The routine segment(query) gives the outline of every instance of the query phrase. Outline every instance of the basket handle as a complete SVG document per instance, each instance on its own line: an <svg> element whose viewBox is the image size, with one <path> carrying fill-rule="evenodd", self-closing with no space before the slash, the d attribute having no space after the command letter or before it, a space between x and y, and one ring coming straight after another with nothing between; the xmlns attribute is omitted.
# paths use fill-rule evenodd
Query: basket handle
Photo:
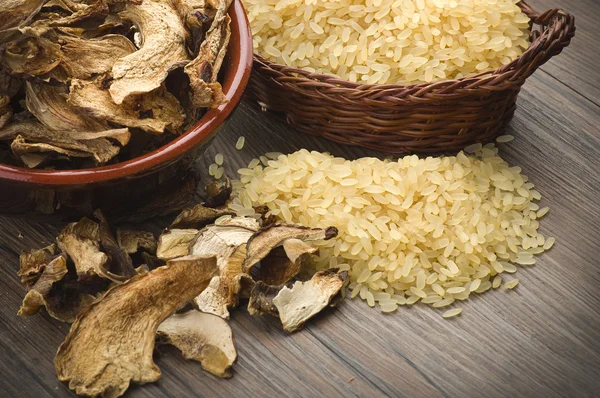
<svg viewBox="0 0 600 398"><path fill-rule="evenodd" d="M550 9L542 13L537 12L525 1L521 1L517 4L527 16L531 19L532 23L542 27L541 32L537 30L532 30L531 45L518 59L497 70L498 74L508 70L517 70L518 72L511 79L524 79L528 77L538 68L569 45L571 40L575 34L575 20L574 16L561 9Z"/></svg>

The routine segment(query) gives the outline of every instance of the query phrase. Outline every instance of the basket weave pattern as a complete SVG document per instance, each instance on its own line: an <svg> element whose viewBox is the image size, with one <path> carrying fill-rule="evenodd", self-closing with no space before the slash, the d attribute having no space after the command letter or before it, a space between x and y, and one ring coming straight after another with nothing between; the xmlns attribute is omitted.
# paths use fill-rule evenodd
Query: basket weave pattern
<svg viewBox="0 0 600 398"><path fill-rule="evenodd" d="M500 134L515 112L517 96L526 79L539 67L569 44L575 32L574 17L559 9L552 9L540 14L522 0L518 4L531 21L530 47L516 60L494 71L466 77L461 79L411 85L367 85L346 81L333 76L321 75L270 62L259 55L254 55L254 74L250 84L250 98L259 102L262 107L283 116L288 123L300 132L323 137L342 144L355 145L390 153L418 153L455 151L473 143L490 141Z"/></svg>

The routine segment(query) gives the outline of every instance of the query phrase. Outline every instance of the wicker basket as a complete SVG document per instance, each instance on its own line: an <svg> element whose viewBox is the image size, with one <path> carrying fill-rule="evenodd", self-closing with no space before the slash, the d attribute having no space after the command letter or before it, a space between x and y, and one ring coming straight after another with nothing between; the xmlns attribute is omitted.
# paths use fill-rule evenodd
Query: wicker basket
<svg viewBox="0 0 600 398"><path fill-rule="evenodd" d="M517 3L531 19L531 45L519 58L497 70L460 79L413 85L366 85L349 82L332 76L320 75L270 62L258 55L254 55L254 73L250 85L250 98L259 102L263 109L273 111L284 117L288 124L301 132L326 138L339 143L360 146L390 153L455 151L473 143L490 141L500 134L514 114L517 96L526 79L539 67L569 44L575 32L574 17L559 9L552 9L541 14L533 10L525 1Z"/></svg>

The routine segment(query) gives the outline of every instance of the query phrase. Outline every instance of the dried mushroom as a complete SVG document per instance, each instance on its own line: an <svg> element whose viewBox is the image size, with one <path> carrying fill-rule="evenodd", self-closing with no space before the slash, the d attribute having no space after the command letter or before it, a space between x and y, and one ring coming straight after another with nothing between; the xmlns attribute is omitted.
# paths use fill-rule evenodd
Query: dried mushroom
<svg viewBox="0 0 600 398"><path fill-rule="evenodd" d="M217 208L223 206L227 203L231 196L232 192L232 185L230 180L227 176L224 183L220 184L216 181L209 183L206 187L207 198L204 204L204 206L211 208Z"/></svg>
<svg viewBox="0 0 600 398"><path fill-rule="evenodd" d="M61 283L68 272L66 255L62 254L56 257L45 265L44 269L36 283L33 285L24 298L18 316L31 315L36 313L44 306L49 315L58 320L65 322L72 322L79 311L93 301L94 297L88 294L83 294L72 288L66 287Z"/></svg>
<svg viewBox="0 0 600 398"><path fill-rule="evenodd" d="M225 209L215 209L207 207L201 204L199 204L190 209L183 210L175 219L169 228L201 228L212 223L221 216L228 215L234 215L235 212Z"/></svg>
<svg viewBox="0 0 600 398"><path fill-rule="evenodd" d="M304 266L308 264L310 260L310 255L316 252L317 248L313 247L298 239L291 238L284 240L282 245L273 249L266 257L261 260L258 272L257 279L271 285L280 285L285 283L296 276Z"/></svg>
<svg viewBox="0 0 600 398"><path fill-rule="evenodd" d="M153 1L145 1L140 4L127 3L125 10L120 13L121 18L133 22L138 28L142 38L142 47L134 53L122 58L115 63L112 70L113 81L110 87L110 93L114 102L120 104L131 95L148 93L160 87L166 78L169 72L188 63L189 59L185 44L187 33L177 11L170 0L155 0Z"/></svg>
<svg viewBox="0 0 600 398"><path fill-rule="evenodd" d="M329 305L332 300L340 291L347 276L347 272L340 272L336 269L330 269L318 272L308 281L304 282L298 281L291 288L283 287L279 293L272 300L273 304L276 308L283 326L284 330L290 333L297 330L303 326L306 321L318 313L324 308Z"/></svg>
<svg viewBox="0 0 600 398"><path fill-rule="evenodd" d="M88 79L96 75L100 75L111 71L113 66L117 60L135 52L135 48L132 42L126 37L121 35L111 34L105 35L97 38L87 39L82 38L69 34L63 34L59 36L60 48L63 55L62 65L65 67L70 77L78 79Z"/></svg>
<svg viewBox="0 0 600 398"><path fill-rule="evenodd" d="M231 2L230 0L219 0L217 6L217 10L215 18L210 28L206 34L206 39L200 46L197 57L191 62L184 69L190 80L190 86L192 90L191 103L195 108L216 107L228 101L222 91L221 85L216 80L217 76L226 53L231 33L230 28L230 19L226 12Z"/></svg>
<svg viewBox="0 0 600 398"><path fill-rule="evenodd" d="M84 158L89 157L100 163L104 163L118 154L121 146L112 142L111 139L122 145L128 144L130 133L127 128L122 128L96 132L84 131L53 131L36 121L31 120L18 123L10 124L0 131L0 141L12 139L11 150L29 167L34 167L38 165L37 159L31 162L27 156L32 154L47 155L52 153ZM45 160L45 156L39 160Z"/></svg>
<svg viewBox="0 0 600 398"><path fill-rule="evenodd" d="M231 368L237 358L237 352L235 348L232 331L226 321L212 314L203 313L195 310L191 310L185 313L172 315L159 325L157 332L158 341L170 344L178 348L185 358L198 361L206 371L220 377L232 377Z"/></svg>
<svg viewBox="0 0 600 398"><path fill-rule="evenodd" d="M40 277L46 266L56 255L56 245L53 244L41 249L34 249L27 251L23 251L20 256L20 268L17 275L21 277L21 283L30 288Z"/></svg>
<svg viewBox="0 0 600 398"><path fill-rule="evenodd" d="M170 261L167 265L142 275L137 275L126 282L110 289L100 300L96 301L79 313L66 338L58 350L54 362L59 380L69 383L69 388L82 395L113 397L121 396L132 382L143 383L156 381L160 376L160 371L152 359L156 330L161 323L191 299L201 293L216 270L216 262L214 257L198 256L191 256Z"/></svg>
<svg viewBox="0 0 600 398"><path fill-rule="evenodd" d="M47 84L37 84L26 82L26 99L27 109L43 124L49 129L63 131L81 130L86 131L105 131L110 129L107 123L93 118L79 112L67 103L67 90L65 86L54 86Z"/></svg>
<svg viewBox="0 0 600 398"><path fill-rule="evenodd" d="M6 44L6 48L4 52L3 61L12 74L32 76L40 76L49 73L61 63L62 59L62 53L58 44L54 43L49 40L42 37L24 37ZM33 30L29 28L28 32L35 36L37 33Z"/></svg>
<svg viewBox="0 0 600 398"><path fill-rule="evenodd" d="M87 218L83 218L79 222L68 224L60 233L57 239L58 246L63 251L67 253L74 263L78 279L82 281L90 280L96 277L102 277L118 283L125 281L126 277L112 273L107 269L109 258L106 253L100 250L100 225Z"/></svg>
<svg viewBox="0 0 600 398"><path fill-rule="evenodd" d="M113 234L106 218L102 211L99 209L94 212L95 217L99 222L99 234L98 236L101 247L110 257L113 267L117 269L120 277L128 278L133 276L136 274L130 256L121 248Z"/></svg>
<svg viewBox="0 0 600 398"><path fill-rule="evenodd" d="M201 230L197 235L194 242L190 246L190 254L206 254L213 253L217 255L217 262L219 269L219 275L214 277L206 290L195 299L195 303L201 311L214 314L227 319L229 315L228 309L234 307L238 304L238 294L241 289L241 284L243 276L242 265L246 255L245 247L246 243L258 228L258 223L253 219L241 217L223 219L223 222L211 225Z"/></svg>
<svg viewBox="0 0 600 398"><path fill-rule="evenodd" d="M176 97L171 94L165 89L161 87L156 90L140 96L130 96L120 106L114 103L108 90L102 88L102 80L87 81L72 79L68 102L72 106L80 109L90 116L106 120L129 127L136 127L148 132L160 134L167 130L178 131L185 119L185 114Z"/></svg>
<svg viewBox="0 0 600 398"><path fill-rule="evenodd" d="M258 280L254 286L250 294L248 305L248 312L252 315L260 315L267 314L275 316L279 315L277 308L272 301L279 293L283 287L282 285L270 285Z"/></svg>
<svg viewBox="0 0 600 398"><path fill-rule="evenodd" d="M156 254L159 259L167 260L188 255L190 246L195 239L199 231L195 229L170 229L159 236Z"/></svg>
<svg viewBox="0 0 600 398"><path fill-rule="evenodd" d="M40 10L42 6L47 0L3 0L0 6L0 31L2 31L15 27L31 18Z"/></svg>
<svg viewBox="0 0 600 398"><path fill-rule="evenodd" d="M23 164L31 168L63 169L92 167L132 159L157 149L197 122L207 109L225 102L217 76L227 49L230 32L230 19L226 14L230 1L172 0L8 0L0 5L0 133L12 124L40 122L44 127L35 138L30 134L13 135L11 146L0 144L0 161L14 165ZM121 143L128 148L123 151L109 140L79 139L65 134L70 133L110 131L127 127L136 138ZM206 98L199 102L193 94L200 88ZM193 59L195 64L188 68L189 78L183 70ZM225 192L213 199L220 203ZM27 111L22 113L24 99ZM164 135L165 130L173 135Z"/></svg>
<svg viewBox="0 0 600 398"><path fill-rule="evenodd" d="M327 240L337 236L338 230L334 227L329 227L325 229L313 228L284 224L273 224L263 228L251 237L248 242L247 251L247 257L244 263L244 269L248 274L254 265L255 265L264 258L275 248L281 245L286 239L296 239L304 241Z"/></svg>
<svg viewBox="0 0 600 398"><path fill-rule="evenodd" d="M157 243L152 232L122 229L117 229L116 237L118 244L126 253L131 254L137 253L139 249L143 249L150 253L156 253Z"/></svg>

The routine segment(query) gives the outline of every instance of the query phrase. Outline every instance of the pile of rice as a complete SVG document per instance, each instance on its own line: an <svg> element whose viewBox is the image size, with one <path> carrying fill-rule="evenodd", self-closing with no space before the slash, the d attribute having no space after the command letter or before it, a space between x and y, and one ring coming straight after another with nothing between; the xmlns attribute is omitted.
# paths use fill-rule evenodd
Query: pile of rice
<svg viewBox="0 0 600 398"><path fill-rule="evenodd" d="M535 263L534 255L550 248L555 238L546 239L538 231L538 219L547 213L548 208L541 208L534 202L542 197L518 167L510 167L498 154L493 143L482 147L478 144L464 150L475 154L468 155L461 151L457 156L419 158L413 155L401 158L396 161L363 158L351 161L324 153L301 150L290 155L272 154L253 160L247 168L239 170L240 180L234 182L235 198L229 206L241 215L254 215L253 206L267 205L271 213L288 222L314 227L336 226L340 232L337 238L317 243L320 249L315 261L319 267L339 267L350 272L352 297L359 296L372 306L377 303L384 312L394 311L401 305L423 302L440 308L502 284L501 274L517 272L517 266L529 266ZM519 280L511 279L505 287L514 288Z"/></svg>
<svg viewBox="0 0 600 398"><path fill-rule="evenodd" d="M458 78L475 73L493 70L514 60L528 47L528 18L516 4L517 0L261 0L244 0L254 38L254 50L274 62L322 74L333 74L350 81L370 84L424 82Z"/></svg>

